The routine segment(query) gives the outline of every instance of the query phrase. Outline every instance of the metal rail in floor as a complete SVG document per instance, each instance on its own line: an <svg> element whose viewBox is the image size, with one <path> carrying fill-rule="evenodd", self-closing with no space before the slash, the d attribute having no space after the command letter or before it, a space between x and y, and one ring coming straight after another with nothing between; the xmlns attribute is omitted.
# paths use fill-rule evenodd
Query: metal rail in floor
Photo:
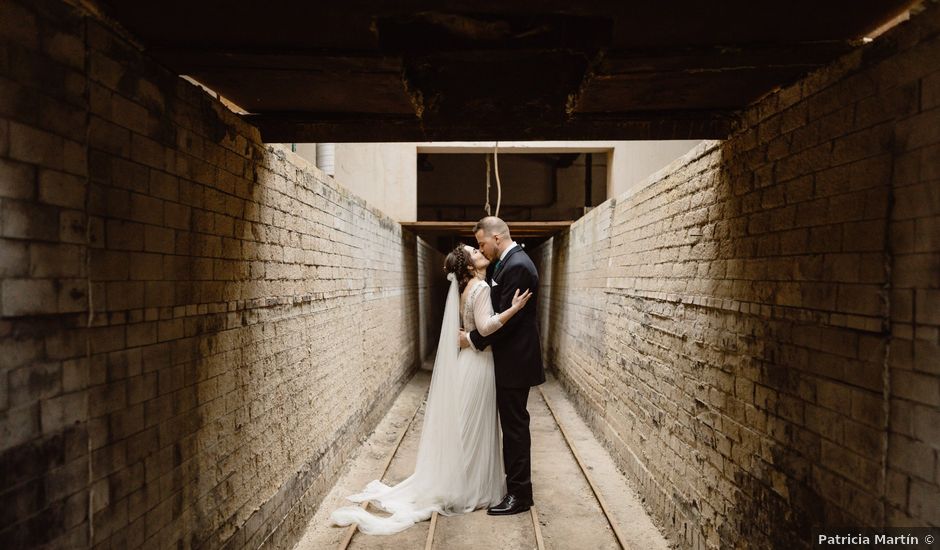
<svg viewBox="0 0 940 550"><path fill-rule="evenodd" d="M571 453L575 459L597 502L604 514L606 520L613 532L620 547L625 550L630 549L620 528L609 512L609 508L591 475L574 442L560 421L555 409L547 396L542 389L538 387L538 393L550 412L553 420L563 437ZM380 480L384 478L401 444L414 422L426 399L420 402L407 423L399 434L395 443L385 462ZM533 528L533 536L538 550L545 550L545 545L541 530L538 516L537 507L533 506L529 511ZM430 520L430 525L425 544L425 550L432 550L434 546L434 538L438 522L447 520L440 519L438 513L434 512ZM337 550L346 550L349 546L358 532L357 526L354 524L347 527L345 535L339 545ZM365 502L361 506L367 510L369 503Z"/></svg>

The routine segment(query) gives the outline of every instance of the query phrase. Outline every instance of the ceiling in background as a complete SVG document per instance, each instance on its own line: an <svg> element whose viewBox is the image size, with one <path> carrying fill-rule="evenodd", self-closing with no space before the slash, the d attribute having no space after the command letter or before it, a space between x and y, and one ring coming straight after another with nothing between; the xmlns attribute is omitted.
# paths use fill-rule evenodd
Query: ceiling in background
<svg viewBox="0 0 940 550"><path fill-rule="evenodd" d="M330 3L238 0L223 3L174 0L99 0L100 9L138 38L150 54L181 75L190 75L248 111L246 117L259 127L267 142L364 142L486 140L682 139L725 138L733 128L735 113L766 93L828 63L858 45L861 39L911 6L911 0L856 0L755 2L751 0L650 2L521 0L517 1L381 1L351 0Z"/></svg>

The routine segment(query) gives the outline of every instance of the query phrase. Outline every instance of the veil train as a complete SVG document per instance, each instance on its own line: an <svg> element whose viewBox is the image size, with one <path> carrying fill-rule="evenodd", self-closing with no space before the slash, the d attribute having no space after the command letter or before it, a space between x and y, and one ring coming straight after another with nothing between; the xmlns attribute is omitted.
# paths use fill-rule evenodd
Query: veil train
<svg viewBox="0 0 940 550"><path fill-rule="evenodd" d="M459 349L457 342L460 326L459 295L456 277L451 273L446 276L450 281L430 388L425 406L424 421L413 474L395 486L386 485L379 480L371 481L363 492L347 497L354 502L370 502L379 509L392 514L386 517L375 515L357 506L345 506L334 511L330 517L334 524L342 526L356 523L362 532L376 535L397 533L418 522L429 519L434 511L444 515L470 512L480 504L473 491L467 491L467 485L476 482L468 478L465 428L460 421L466 414L465 375L458 366Z"/></svg>

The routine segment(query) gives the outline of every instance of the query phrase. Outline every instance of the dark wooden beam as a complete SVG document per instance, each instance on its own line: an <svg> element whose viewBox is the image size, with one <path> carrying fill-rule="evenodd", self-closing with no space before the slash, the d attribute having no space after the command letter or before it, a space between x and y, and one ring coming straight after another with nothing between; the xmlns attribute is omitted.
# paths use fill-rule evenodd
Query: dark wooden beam
<svg viewBox="0 0 940 550"><path fill-rule="evenodd" d="M402 60L400 56L384 55L380 52L302 51L273 48L241 49L216 49L177 47L159 47L148 50L153 56L176 69L183 71L228 68L298 70L306 70L334 74L342 74L354 72L379 73L400 73L402 69Z"/></svg>
<svg viewBox="0 0 940 550"><path fill-rule="evenodd" d="M418 221L414 222L401 222L401 226L419 235L437 236L450 234L469 238L473 237L472 229L476 221ZM568 229L573 222L572 220L539 222L534 221L518 222L507 222L510 232L514 239L529 238L540 238L549 237Z"/></svg>
<svg viewBox="0 0 940 550"><path fill-rule="evenodd" d="M800 43L766 44L739 44L731 43L698 45L693 47L653 48L630 50L608 50L596 64L595 70L599 73L608 75L641 73L666 74L677 71L694 73L707 72L738 71L745 69L810 69L830 63L834 59L849 52L859 44L854 41L843 40Z"/></svg>
<svg viewBox="0 0 940 550"><path fill-rule="evenodd" d="M799 67L815 67L825 64L859 46L857 41L841 40L798 43L766 44L744 44L728 43L673 47L649 47L630 50L607 50L595 61L594 70L604 74L645 73L666 73L674 71L689 71L693 72L734 70L744 68ZM212 49L195 47L172 47L162 46L148 49L154 57L182 72L204 69L239 68L254 69L304 70L336 74L355 72L378 73L401 73L405 56L381 51L349 51L329 50L307 51L269 47ZM518 55L518 51L486 50L486 56L500 58ZM438 53L442 58L461 63L466 54L462 52ZM554 49L529 49L529 55L552 53Z"/></svg>
<svg viewBox="0 0 940 550"><path fill-rule="evenodd" d="M726 138L736 126L737 118L733 112L663 112L652 111L640 113L579 115L559 124L518 121L508 121L502 125L475 125L473 120L428 122L423 122L415 117L366 114L341 114L279 113L242 115L244 120L260 129L263 141L271 143L347 142L492 141L619 140L720 139Z"/></svg>
<svg viewBox="0 0 940 550"><path fill-rule="evenodd" d="M341 113L355 113L359 112L398 115L414 113L414 107L403 86L400 74L389 72L350 72L346 74L337 74L320 71L252 67L248 68L224 68L193 70L187 74L241 106L246 112L273 111L307 111L311 110Z"/></svg>

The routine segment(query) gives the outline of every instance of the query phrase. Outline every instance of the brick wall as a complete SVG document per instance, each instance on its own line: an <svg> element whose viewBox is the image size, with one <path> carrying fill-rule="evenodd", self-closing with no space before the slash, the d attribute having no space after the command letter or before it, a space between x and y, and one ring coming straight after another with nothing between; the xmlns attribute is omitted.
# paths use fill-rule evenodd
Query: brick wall
<svg viewBox="0 0 940 550"><path fill-rule="evenodd" d="M416 295L418 301L417 338L420 357L433 360L440 336L440 330L443 319L444 301L449 286L447 281L444 277L444 256L427 242L419 238L417 250L417 263L418 267L417 280L418 287Z"/></svg>
<svg viewBox="0 0 940 550"><path fill-rule="evenodd" d="M0 547L122 547L126 548L290 546L361 436L372 428L420 360L435 345L434 324L419 327L420 312L440 309L440 255L314 168L280 147L262 145L256 131L198 89L162 69L109 27L61 2L13 0L0 3L0 479Z"/></svg>
<svg viewBox="0 0 940 550"><path fill-rule="evenodd" d="M830 66L766 98L742 114L741 129L727 141L706 143L656 176L642 190L605 202L537 252L543 279L542 320L546 357L582 412L636 484L665 531L684 548L809 547L812 526L940 525L940 431L940 136L940 7L933 5L912 20Z"/></svg>

